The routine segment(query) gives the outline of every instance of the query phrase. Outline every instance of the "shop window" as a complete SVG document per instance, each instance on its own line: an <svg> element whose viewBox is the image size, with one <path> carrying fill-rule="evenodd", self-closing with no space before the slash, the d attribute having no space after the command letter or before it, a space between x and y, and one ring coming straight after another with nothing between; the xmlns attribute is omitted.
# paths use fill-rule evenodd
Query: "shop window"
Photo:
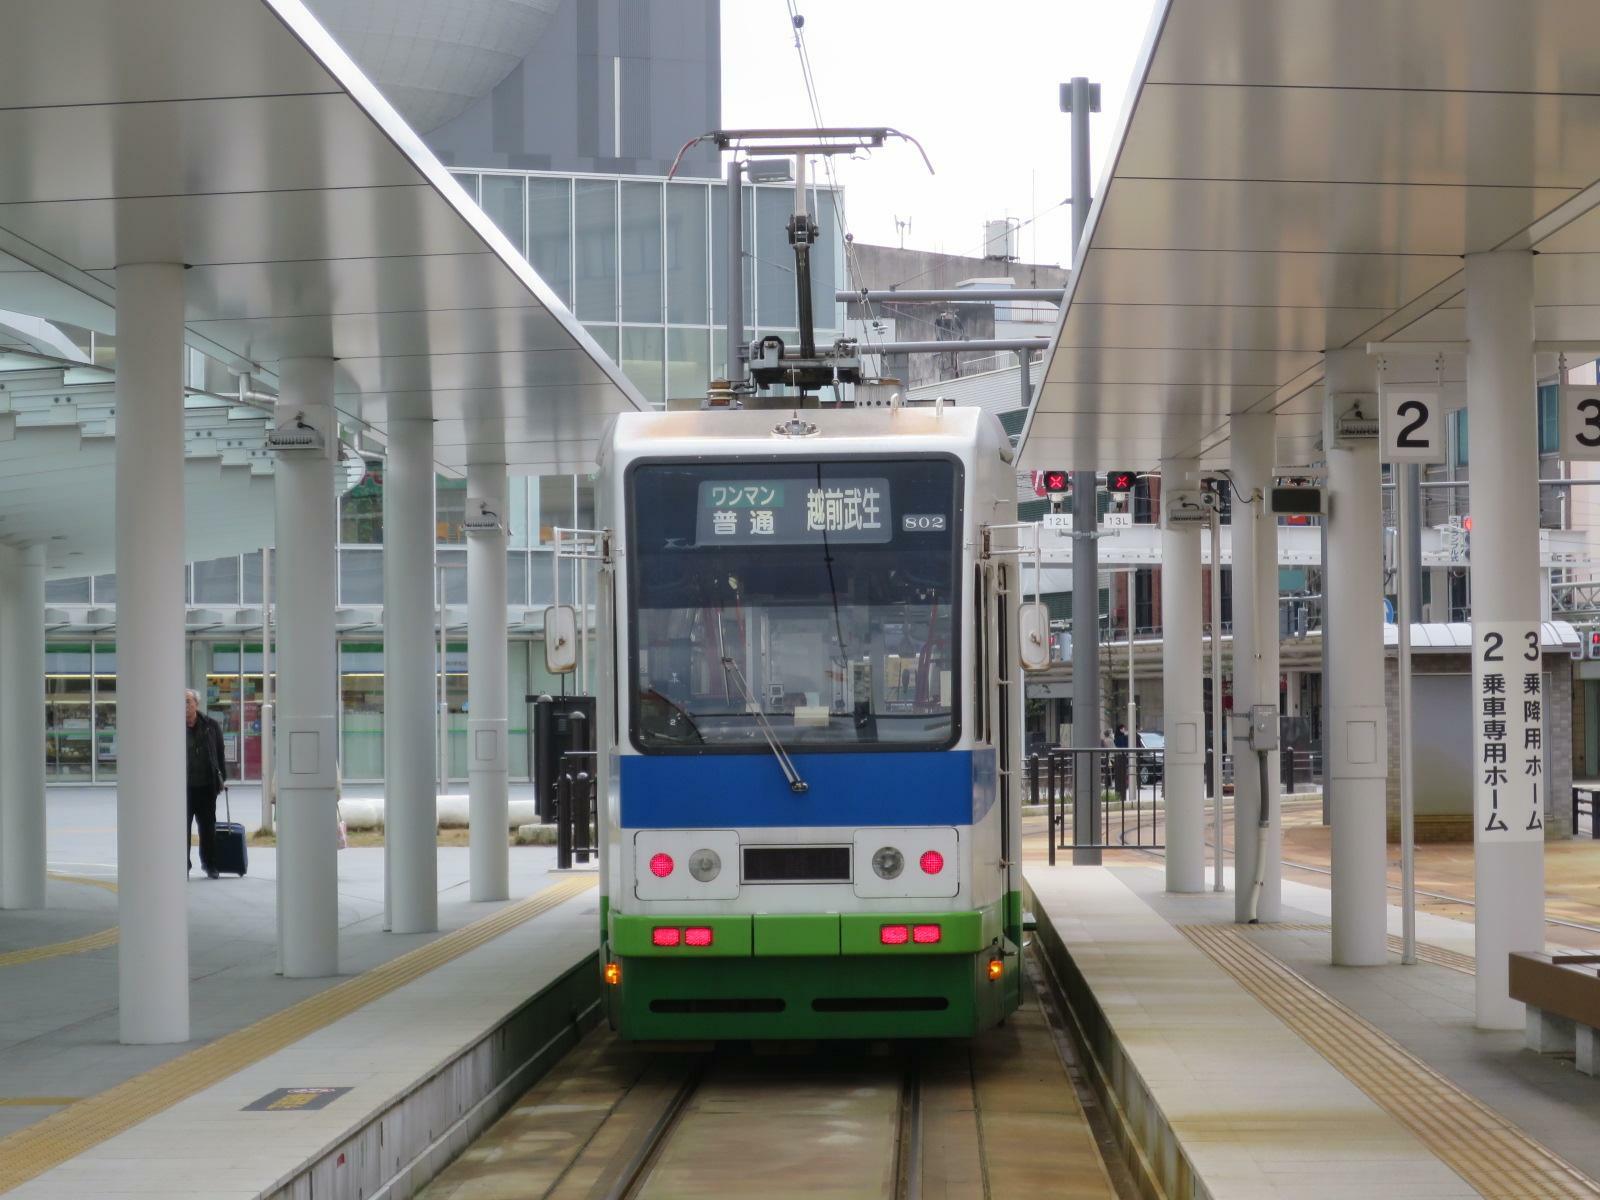
<svg viewBox="0 0 1600 1200"><path fill-rule="evenodd" d="M383 536L382 483L383 464L377 460L367 460L365 474L359 483L340 498L340 519L339 542L349 545L380 545Z"/></svg>
<svg viewBox="0 0 1600 1200"><path fill-rule="evenodd" d="M90 644L48 644L45 655L46 675L45 682L46 777L53 782L87 782L93 778L92 683L92 652Z"/></svg>

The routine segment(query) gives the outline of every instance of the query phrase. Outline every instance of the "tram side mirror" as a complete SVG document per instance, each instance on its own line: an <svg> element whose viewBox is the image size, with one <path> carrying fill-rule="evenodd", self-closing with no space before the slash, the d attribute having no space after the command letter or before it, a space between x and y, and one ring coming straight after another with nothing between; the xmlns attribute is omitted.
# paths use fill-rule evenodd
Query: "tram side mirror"
<svg viewBox="0 0 1600 1200"><path fill-rule="evenodd" d="M569 605L553 605L546 607L544 615L544 643L546 668L549 673L558 675L573 672L577 664L577 634L575 609Z"/></svg>
<svg viewBox="0 0 1600 1200"><path fill-rule="evenodd" d="M1020 661L1023 670L1043 670L1050 666L1050 635L1048 610L1043 603L1034 602L1019 605L1019 627Z"/></svg>

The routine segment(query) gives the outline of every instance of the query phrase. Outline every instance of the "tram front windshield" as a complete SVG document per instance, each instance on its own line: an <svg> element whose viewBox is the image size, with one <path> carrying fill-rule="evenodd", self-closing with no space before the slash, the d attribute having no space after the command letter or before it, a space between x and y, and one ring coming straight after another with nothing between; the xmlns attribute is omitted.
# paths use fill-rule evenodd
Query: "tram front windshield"
<svg viewBox="0 0 1600 1200"><path fill-rule="evenodd" d="M646 752L764 749L768 730L788 748L919 749L950 745L957 733L961 472L955 461L938 458L637 465L629 475L630 631L633 646L631 724L635 746Z"/></svg>

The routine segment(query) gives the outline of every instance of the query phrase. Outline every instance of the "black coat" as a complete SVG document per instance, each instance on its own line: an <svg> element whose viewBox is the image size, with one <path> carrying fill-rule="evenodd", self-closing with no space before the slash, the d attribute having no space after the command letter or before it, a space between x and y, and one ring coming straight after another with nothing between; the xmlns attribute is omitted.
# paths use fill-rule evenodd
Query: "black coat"
<svg viewBox="0 0 1600 1200"><path fill-rule="evenodd" d="M193 771L188 771L187 788L194 790L209 789L214 792L220 791L226 781L226 759L223 735L220 724L202 712L196 715L196 723L202 732L202 741L207 750L210 770L206 776L198 779L193 777ZM184 732L187 739L188 731L187 725Z"/></svg>

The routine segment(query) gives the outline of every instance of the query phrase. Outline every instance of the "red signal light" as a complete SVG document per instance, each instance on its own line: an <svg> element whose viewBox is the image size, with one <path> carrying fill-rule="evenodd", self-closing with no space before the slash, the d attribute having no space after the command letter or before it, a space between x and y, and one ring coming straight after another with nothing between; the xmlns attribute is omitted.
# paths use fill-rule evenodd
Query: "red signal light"
<svg viewBox="0 0 1600 1200"><path fill-rule="evenodd" d="M1136 473L1132 471L1111 471L1106 474L1106 491L1115 494L1127 494L1134 490L1136 477Z"/></svg>
<svg viewBox="0 0 1600 1200"><path fill-rule="evenodd" d="M656 878L665 878L672 874L675 864L671 856L663 852L658 852L649 859L648 868Z"/></svg>
<svg viewBox="0 0 1600 1200"><path fill-rule="evenodd" d="M707 947L713 945L713 930L709 927L689 927L684 930L684 944L691 947Z"/></svg>
<svg viewBox="0 0 1600 1200"><path fill-rule="evenodd" d="M940 942L942 937L941 927L936 924L920 924L914 926L912 930L912 941L916 944L936 944Z"/></svg>
<svg viewBox="0 0 1600 1200"><path fill-rule="evenodd" d="M1043 474L1043 488L1046 493L1066 493L1069 489L1068 472L1059 470L1045 470Z"/></svg>
<svg viewBox="0 0 1600 1200"><path fill-rule="evenodd" d="M944 856L936 850L927 850L920 856L919 863L920 868L925 874L932 875L940 874L944 866Z"/></svg>
<svg viewBox="0 0 1600 1200"><path fill-rule="evenodd" d="M880 927L880 943L886 945L904 945L909 941L910 931L906 925L885 925Z"/></svg>
<svg viewBox="0 0 1600 1200"><path fill-rule="evenodd" d="M652 932L652 945L659 947L674 947L679 945L682 938L682 931L675 927L653 927Z"/></svg>
<svg viewBox="0 0 1600 1200"><path fill-rule="evenodd" d="M1469 514L1462 518L1462 527L1464 531L1470 533L1472 529L1472 518Z"/></svg>

